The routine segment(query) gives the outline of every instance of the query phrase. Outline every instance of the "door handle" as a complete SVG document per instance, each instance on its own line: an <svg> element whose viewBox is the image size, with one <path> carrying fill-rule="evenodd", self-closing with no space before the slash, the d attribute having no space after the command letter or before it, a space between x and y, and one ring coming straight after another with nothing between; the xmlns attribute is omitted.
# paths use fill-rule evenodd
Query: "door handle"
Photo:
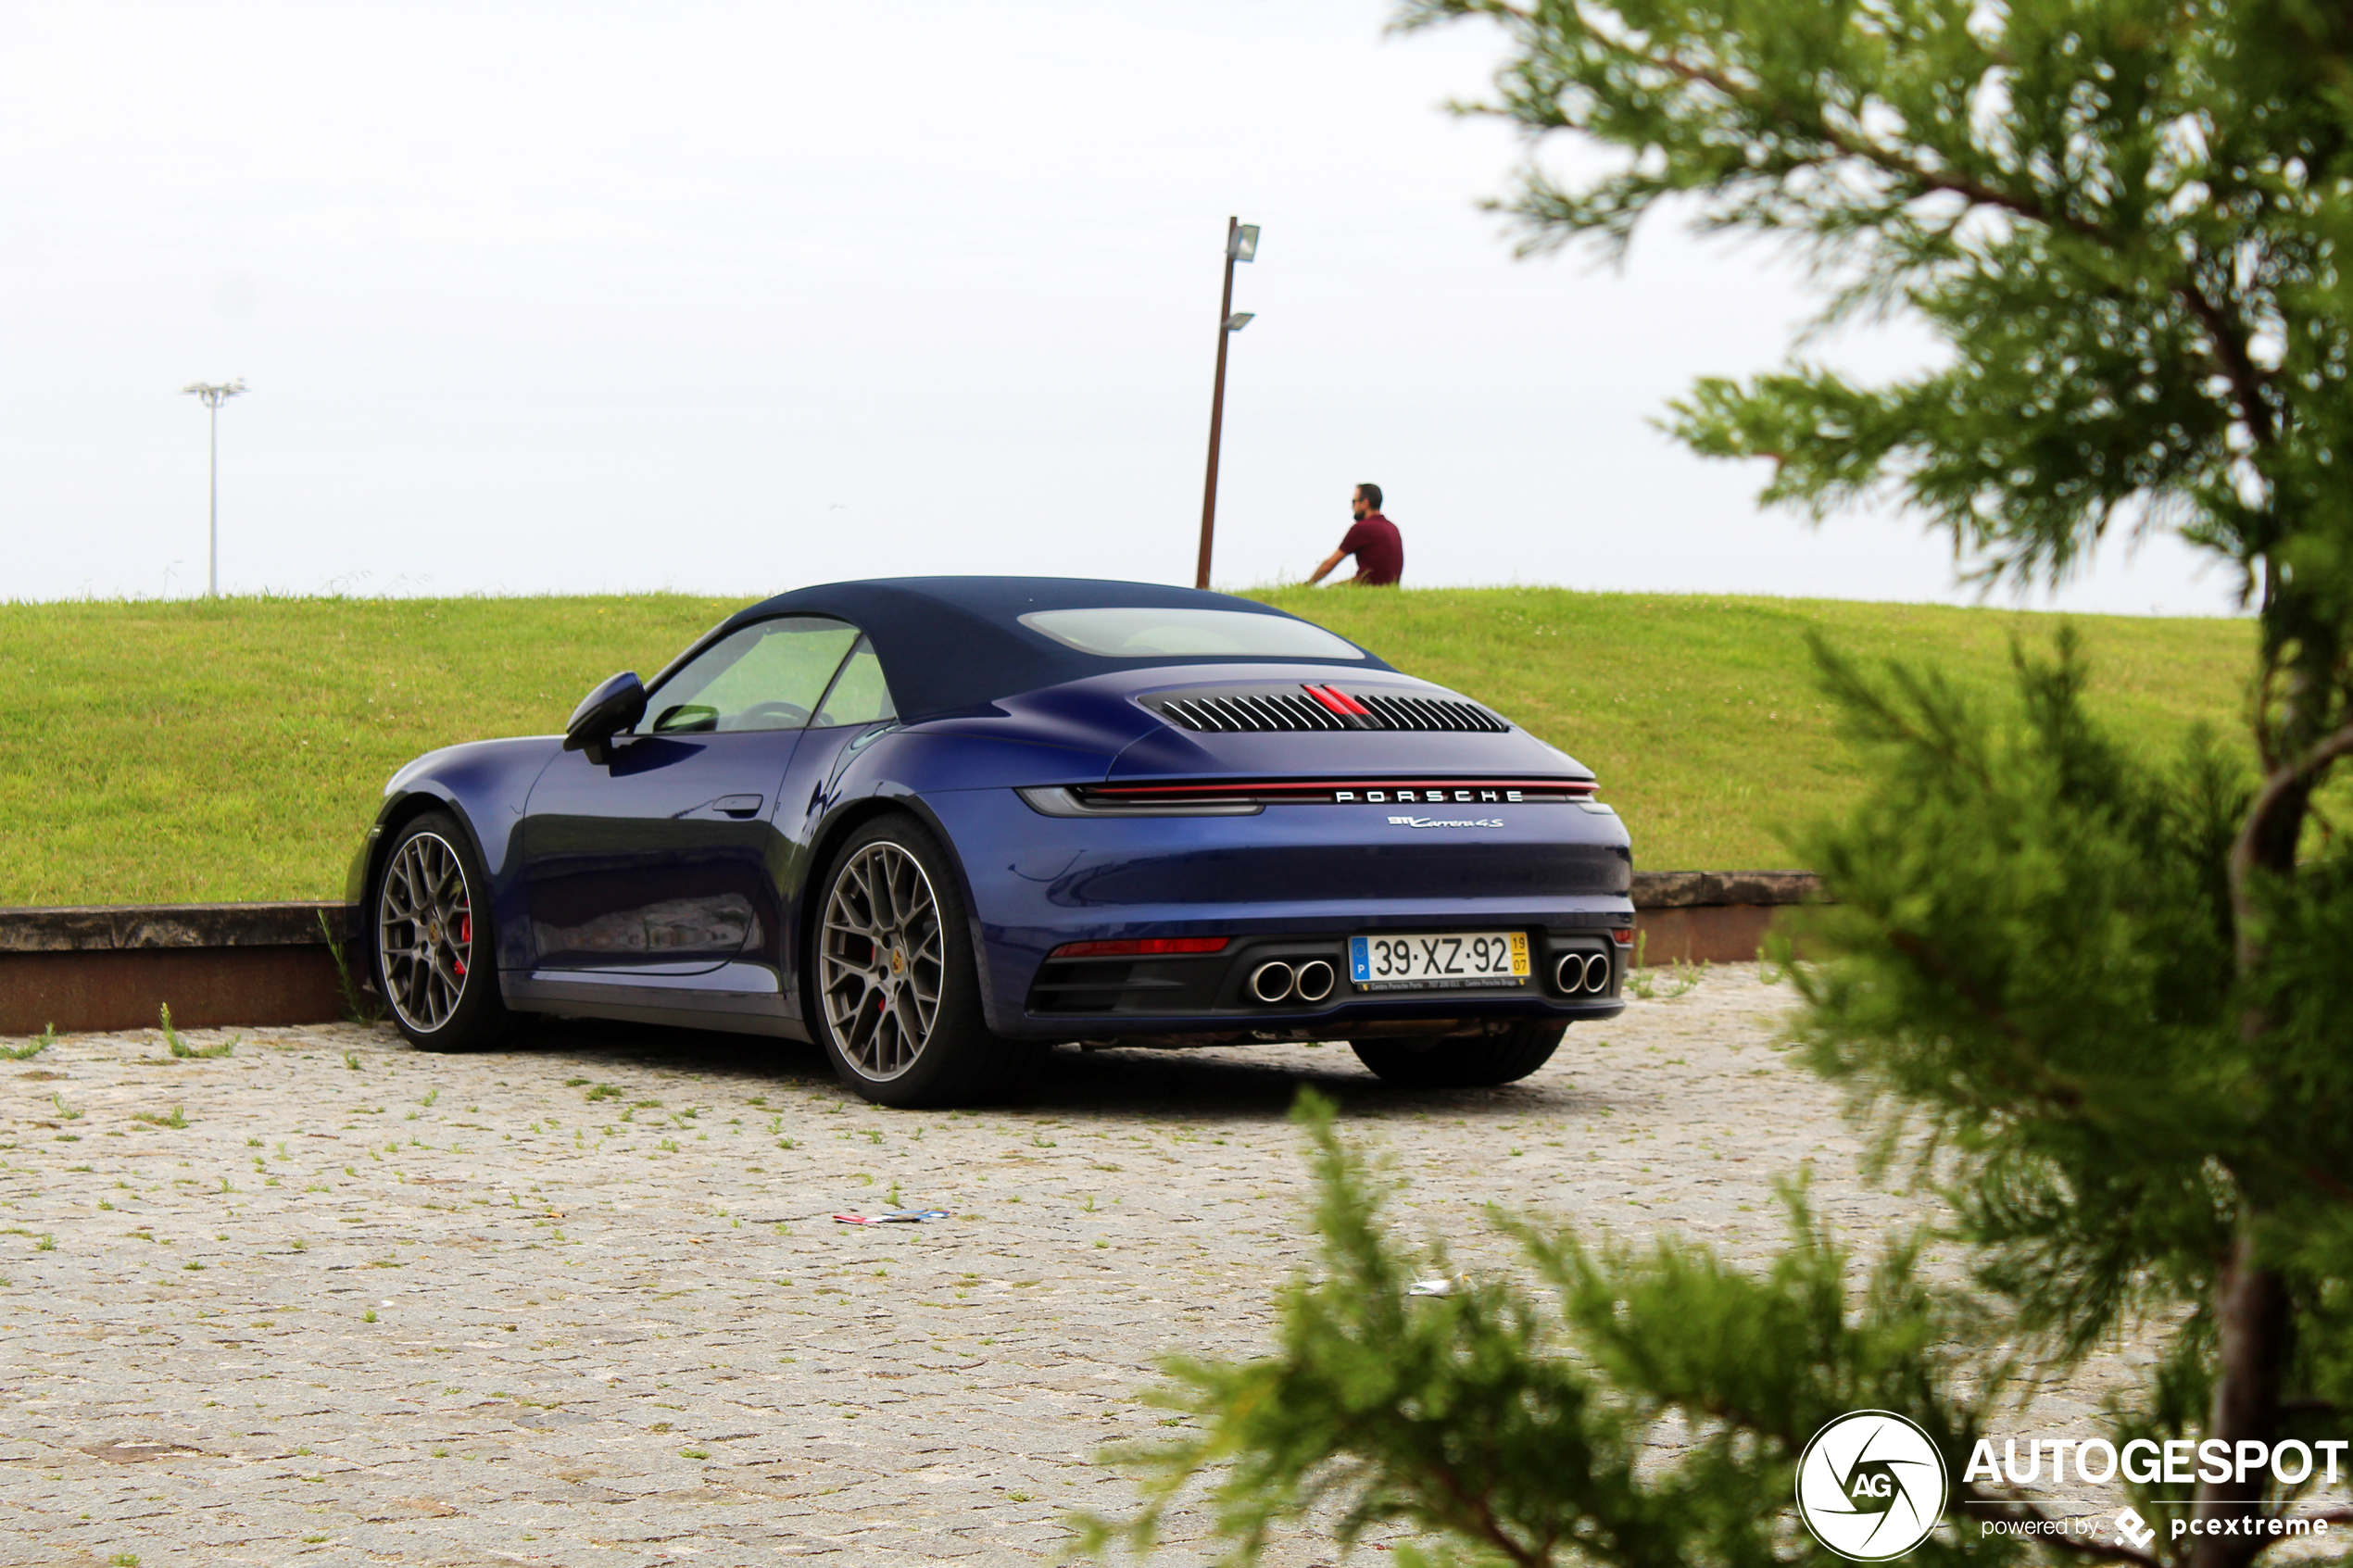
<svg viewBox="0 0 2353 1568"><path fill-rule="evenodd" d="M762 803L763 797L754 794L724 796L712 802L711 809L732 818L748 819L757 815Z"/></svg>

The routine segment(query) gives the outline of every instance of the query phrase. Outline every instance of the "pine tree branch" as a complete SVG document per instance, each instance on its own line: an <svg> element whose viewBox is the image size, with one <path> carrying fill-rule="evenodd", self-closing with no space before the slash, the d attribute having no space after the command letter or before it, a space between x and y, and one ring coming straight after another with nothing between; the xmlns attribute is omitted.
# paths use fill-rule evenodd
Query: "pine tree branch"
<svg viewBox="0 0 2353 1568"><path fill-rule="evenodd" d="M1553 1561L1549 1544L1539 1551L1523 1546L1506 1532L1493 1512L1491 1496L1485 1492L1472 1493L1451 1465L1441 1461L1432 1461L1431 1473L1445 1492L1476 1522L1476 1533L1521 1568L1543 1568Z"/></svg>
<svg viewBox="0 0 2353 1568"><path fill-rule="evenodd" d="M1955 988L1981 1018L2023 1053L2032 1053L2035 1047L2024 1031L1994 997L1949 965L1931 946L1912 933L1894 929L1887 934L1888 942L1921 968ZM2023 1083L2012 1081L2017 1092L2038 1098L2064 1111L2074 1111L2082 1105L2082 1090L2043 1070Z"/></svg>
<svg viewBox="0 0 2353 1568"><path fill-rule="evenodd" d="M2217 304L2210 300L2193 276L2185 276L2174 288L2207 331L2217 364L2232 385L2233 396L2250 435L2259 446L2275 446L2278 437L2275 420L2263 393L2267 377L2253 361L2246 339Z"/></svg>
<svg viewBox="0 0 2353 1568"><path fill-rule="evenodd" d="M2271 863L2284 838L2278 815L2301 804L2321 771L2353 751L2353 723L2322 739L2296 759L2271 771L2250 806L2229 854L2228 873L2241 972L2250 972L2260 958L2258 912L2254 905L2253 876L2259 866L2278 872L2287 868ZM2289 855L2293 853L2293 836L2284 836Z"/></svg>
<svg viewBox="0 0 2353 1568"><path fill-rule="evenodd" d="M2324 1168L2308 1164L2302 1167L2303 1173L2317 1186L2341 1202L2353 1204L2353 1186ZM2334 1406L2324 1408L2334 1411Z"/></svg>
<svg viewBox="0 0 2353 1568"><path fill-rule="evenodd" d="M1872 139L1839 129L1818 114L1801 114L1739 83L1721 69L1687 61L1671 51L1645 52L1596 29L1586 34L1622 58L1659 68L1689 83L1706 86L1759 119L1797 126L1842 157L1864 162L1911 183L1919 194L1948 194L1974 206L1997 209L2117 252L2127 248L2120 238L2082 214L2056 209L2037 196L1996 186L1953 171L1938 169ZM2247 334L2201 287L2187 267L2170 287L2206 331L2213 365L2230 384L2242 419L2258 445L2271 448L2279 439L2275 417L2264 393L2269 378L2251 358ZM1529 14L1506 4L1491 9L1524 23L1533 23ZM1827 159L1800 159L1808 166Z"/></svg>

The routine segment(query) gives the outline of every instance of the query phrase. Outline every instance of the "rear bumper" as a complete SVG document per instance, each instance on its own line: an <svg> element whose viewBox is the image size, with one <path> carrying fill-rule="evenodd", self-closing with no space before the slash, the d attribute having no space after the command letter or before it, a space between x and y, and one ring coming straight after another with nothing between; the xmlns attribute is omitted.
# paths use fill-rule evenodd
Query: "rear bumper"
<svg viewBox="0 0 2353 1568"><path fill-rule="evenodd" d="M1285 1034L1344 1038L1349 1026L1518 1018L1605 1018L1621 1011L1625 958L1607 933L1631 925L1630 850L1620 821L1564 803L1496 810L1501 825L1446 835L1392 827L1385 814L1340 806L1277 806L1249 817L1046 818L1007 788L927 794L962 859L980 947L984 998L991 1028L1007 1036L1067 1039L1156 1035ZM1360 991L1346 977L1348 936L1401 931L1522 932L1529 936L1532 975L1525 985L1407 993ZM1145 937L1227 936L1228 947L1213 957L1048 964L1047 954L1066 943ZM1257 963L1314 958L1340 971L1333 992L1317 1002L1259 1003L1242 991ZM1607 988L1569 996L1553 982L1558 958L1572 949L1609 955Z"/></svg>

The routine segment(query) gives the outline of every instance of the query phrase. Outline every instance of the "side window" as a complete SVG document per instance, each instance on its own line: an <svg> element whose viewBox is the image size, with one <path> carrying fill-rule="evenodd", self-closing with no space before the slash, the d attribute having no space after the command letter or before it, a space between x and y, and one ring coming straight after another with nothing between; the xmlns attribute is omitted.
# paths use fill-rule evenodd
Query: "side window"
<svg viewBox="0 0 2353 1568"><path fill-rule="evenodd" d="M898 717L880 662L869 642L862 636L824 699L821 709L810 723L812 728L864 724Z"/></svg>
<svg viewBox="0 0 2353 1568"><path fill-rule="evenodd" d="M706 649L663 682L649 696L644 731L654 734L801 729L859 633L847 623L824 618L791 617L756 622L737 630Z"/></svg>

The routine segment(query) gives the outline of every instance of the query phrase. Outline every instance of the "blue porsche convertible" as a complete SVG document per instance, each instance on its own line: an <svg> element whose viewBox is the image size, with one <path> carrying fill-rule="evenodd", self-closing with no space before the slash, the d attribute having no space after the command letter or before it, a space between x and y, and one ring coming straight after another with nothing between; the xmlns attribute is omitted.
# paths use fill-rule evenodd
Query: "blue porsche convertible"
<svg viewBox="0 0 2353 1568"><path fill-rule="evenodd" d="M1013 1092L1056 1041L1181 1047L1275 1040L1345 1040L1381 1078L1419 1086L1494 1085L1525 1076L1550 1059L1569 1022L1617 1014L1631 931L1629 838L1586 768L1474 701L1412 677L1318 625L1240 597L1135 583L977 577L868 581L798 589L739 611L697 641L649 683L624 671L587 695L560 735L477 742L429 753L396 772L350 873L374 980L406 1036L424 1049L474 1048L501 1036L519 1014L553 1013L747 1032L821 1043L840 1078L869 1099L898 1106L960 1104Z"/></svg>

